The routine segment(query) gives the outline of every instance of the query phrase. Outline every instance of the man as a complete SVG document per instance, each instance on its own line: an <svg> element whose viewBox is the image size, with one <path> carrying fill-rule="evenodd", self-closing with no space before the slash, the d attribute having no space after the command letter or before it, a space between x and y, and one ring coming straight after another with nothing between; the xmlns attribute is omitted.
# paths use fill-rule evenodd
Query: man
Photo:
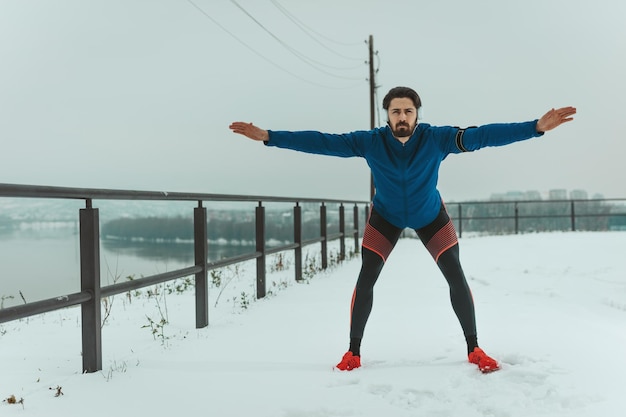
<svg viewBox="0 0 626 417"><path fill-rule="evenodd" d="M360 348L365 326L372 308L373 288L385 262L405 227L414 229L442 272L449 285L452 307L461 325L467 344L469 362L476 364L483 373L500 369L497 361L490 357L478 346L473 299L459 260L459 248L456 232L437 189L438 170L442 161L449 154L473 151L488 146L501 146L539 136L573 119L576 109L571 107L550 110L538 120L521 123L493 124L463 129L449 126L437 127L417 121L421 100L413 88L397 87L390 90L382 102L388 116L388 126L366 131L359 131L343 134L329 134L313 131L292 132L264 130L250 123L234 122L229 126L232 131L268 145L305 152L343 157L363 157L371 168L376 191L362 241L362 264L352 299L349 348L336 368L349 371L361 367Z"/></svg>

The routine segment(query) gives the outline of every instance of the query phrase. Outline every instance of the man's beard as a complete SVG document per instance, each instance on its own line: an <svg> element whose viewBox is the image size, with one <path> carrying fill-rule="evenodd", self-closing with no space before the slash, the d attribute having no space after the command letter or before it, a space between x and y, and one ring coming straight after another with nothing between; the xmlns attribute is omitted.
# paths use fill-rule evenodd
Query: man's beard
<svg viewBox="0 0 626 417"><path fill-rule="evenodd" d="M404 122L399 122L392 128L392 132L395 137L400 138L408 137L412 134L415 127L415 126L411 127L408 123Z"/></svg>

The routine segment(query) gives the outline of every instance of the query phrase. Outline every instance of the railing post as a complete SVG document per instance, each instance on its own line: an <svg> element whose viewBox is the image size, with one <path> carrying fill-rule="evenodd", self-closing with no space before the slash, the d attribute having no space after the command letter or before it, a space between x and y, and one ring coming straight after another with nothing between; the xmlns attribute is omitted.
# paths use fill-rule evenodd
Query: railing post
<svg viewBox="0 0 626 417"><path fill-rule="evenodd" d="M257 270L257 300L266 296L266 265L265 242L265 207L263 207L262 202L259 202L259 206L256 207L256 251L262 254L256 259Z"/></svg>
<svg viewBox="0 0 626 417"><path fill-rule="evenodd" d="M195 265L202 267L202 271L195 274L195 290L196 312L196 328L203 328L208 326L208 318L209 314L208 301L208 286L207 265L208 261L207 216L206 208L202 206L202 201L198 201L198 207L194 208L194 243Z"/></svg>
<svg viewBox="0 0 626 417"><path fill-rule="evenodd" d="M573 200L571 200L571 231L576 231L575 222L575 201Z"/></svg>
<svg viewBox="0 0 626 417"><path fill-rule="evenodd" d="M89 292L93 298L81 304L82 341L83 372L90 373L102 370L102 344L101 335L100 256L99 211L93 208L91 199L86 199L86 209L80 209L79 219L80 223L80 255L81 291Z"/></svg>
<svg viewBox="0 0 626 417"><path fill-rule="evenodd" d="M327 209L323 201L320 207L320 235L322 239L321 242L321 264L322 269L326 269L328 265L327 236Z"/></svg>
<svg viewBox="0 0 626 417"><path fill-rule="evenodd" d="M296 202L296 206L294 208L294 242L297 246L294 250L295 274L295 281L301 281L302 279L302 215L302 209L298 202Z"/></svg>
<svg viewBox="0 0 626 417"><path fill-rule="evenodd" d="M459 226L458 228L459 238L462 238L463 228L462 206L459 202L458 207L458 222Z"/></svg>
<svg viewBox="0 0 626 417"><path fill-rule="evenodd" d="M360 252L359 239L359 221L358 206L356 203L353 209L353 213L354 235L354 241L355 253L359 253ZM367 206L366 209L367 211Z"/></svg>
<svg viewBox="0 0 626 417"><path fill-rule="evenodd" d="M519 213L518 202L516 201L514 206L515 222L515 234L519 234Z"/></svg>
<svg viewBox="0 0 626 417"><path fill-rule="evenodd" d="M344 261L346 256L345 237L345 212L343 202L339 208L339 221L340 243L340 249L339 260Z"/></svg>

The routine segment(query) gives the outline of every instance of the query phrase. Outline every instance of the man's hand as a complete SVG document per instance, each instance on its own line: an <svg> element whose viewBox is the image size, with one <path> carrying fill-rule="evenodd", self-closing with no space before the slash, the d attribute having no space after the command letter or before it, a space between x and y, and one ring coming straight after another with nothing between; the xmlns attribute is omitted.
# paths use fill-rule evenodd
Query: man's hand
<svg viewBox="0 0 626 417"><path fill-rule="evenodd" d="M566 122L572 121L573 119L572 115L576 114L576 108L572 107L564 107L557 109L553 109L549 111L538 120L536 127L537 132L543 133L553 129Z"/></svg>
<svg viewBox="0 0 626 417"><path fill-rule="evenodd" d="M234 132L243 135L251 139L258 141L266 141L269 139L269 135L267 131L256 126L251 123L241 122L234 122L228 127Z"/></svg>

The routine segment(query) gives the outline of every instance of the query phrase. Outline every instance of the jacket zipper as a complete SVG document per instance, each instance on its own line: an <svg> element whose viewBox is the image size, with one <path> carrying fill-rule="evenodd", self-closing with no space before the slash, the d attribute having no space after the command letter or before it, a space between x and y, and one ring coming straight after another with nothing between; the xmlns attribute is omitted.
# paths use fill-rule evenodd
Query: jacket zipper
<svg viewBox="0 0 626 417"><path fill-rule="evenodd" d="M402 177L402 191L404 207L404 224L408 224L409 216L409 212L407 190L407 181L408 159L406 153L407 152L406 147L406 142L402 144L402 164L403 162L402 170L403 168Z"/></svg>

